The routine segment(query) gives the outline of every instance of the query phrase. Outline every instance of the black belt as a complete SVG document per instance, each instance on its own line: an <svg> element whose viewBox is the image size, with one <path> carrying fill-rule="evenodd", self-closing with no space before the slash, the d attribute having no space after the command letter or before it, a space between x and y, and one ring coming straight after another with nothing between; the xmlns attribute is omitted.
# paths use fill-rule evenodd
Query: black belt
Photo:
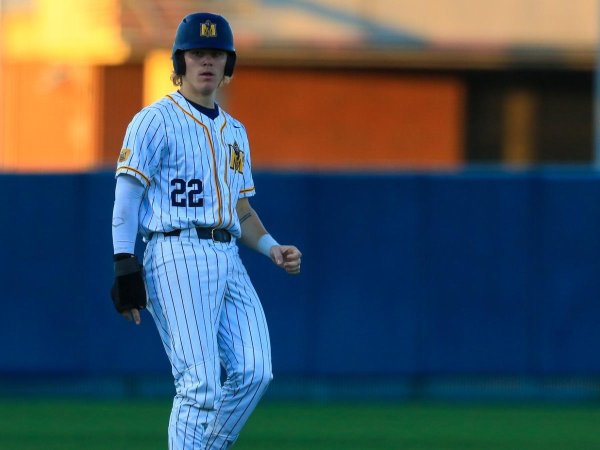
<svg viewBox="0 0 600 450"><path fill-rule="evenodd" d="M228 231L224 229L220 229L203 227L195 227L196 232L199 239L211 239L217 242L227 243L231 241L231 235ZM161 233L166 237L175 237L180 236L182 229L177 229L172 231Z"/></svg>

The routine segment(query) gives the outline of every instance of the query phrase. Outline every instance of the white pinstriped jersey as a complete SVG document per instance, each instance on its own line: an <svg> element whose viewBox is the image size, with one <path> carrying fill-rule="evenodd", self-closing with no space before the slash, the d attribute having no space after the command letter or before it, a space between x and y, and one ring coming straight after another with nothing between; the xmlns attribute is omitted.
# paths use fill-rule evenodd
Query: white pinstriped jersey
<svg viewBox="0 0 600 450"><path fill-rule="evenodd" d="M144 255L144 277L148 295L147 308L154 320L172 367L176 391L169 426L169 450L227 450L237 438L242 427L264 393L272 377L270 342L264 311L239 255L236 241L218 242L211 239L199 239L193 228L199 226L228 229L233 236L240 237L241 229L235 206L240 198L254 195L248 140L244 126L222 110L214 120L200 112L179 93L174 93L143 109L133 118L127 129L115 175L131 174L146 186L139 213L139 230L148 243ZM227 381L220 385L221 365L227 370ZM165 236L163 232L182 229L178 235Z"/></svg>
<svg viewBox="0 0 600 450"><path fill-rule="evenodd" d="M166 232L176 229L185 229L201 226L228 229L233 236L240 237L241 231L235 207L239 198L252 196L255 192L251 171L250 151L246 131L243 125L220 108L220 115L213 120L201 113L188 102L178 91L140 110L132 120L127 129L117 167L116 175L127 174L134 176L147 187L139 213L140 232L146 238L153 232Z"/></svg>

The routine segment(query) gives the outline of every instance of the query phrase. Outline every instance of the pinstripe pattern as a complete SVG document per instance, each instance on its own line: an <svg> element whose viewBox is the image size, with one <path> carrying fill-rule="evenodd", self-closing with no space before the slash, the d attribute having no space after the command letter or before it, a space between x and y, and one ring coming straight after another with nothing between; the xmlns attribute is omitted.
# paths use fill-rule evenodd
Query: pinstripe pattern
<svg viewBox="0 0 600 450"><path fill-rule="evenodd" d="M127 174L135 177L148 187L140 212L140 232L147 238L151 233L192 227L196 225L227 228L234 236L240 237L240 225L234 210L238 199L254 195L249 146L245 129L242 124L222 110L217 119L211 120L193 108L181 94L174 93L141 110L128 125L122 148L131 150L128 157L118 161L117 174ZM172 183L174 179L188 180L197 179L202 181L203 192L195 198L202 198L203 207L172 207L171 201ZM229 167L230 150L229 145L236 143L244 155L245 162L242 174Z"/></svg>
<svg viewBox="0 0 600 450"><path fill-rule="evenodd" d="M144 109L133 118L125 135L123 157L119 161L116 173L133 175L147 186L139 214L141 232L148 242L144 258L144 269L148 298L148 309L154 320L172 368L176 391L169 423L169 450L229 449L267 388L272 376L270 343L266 321L262 306L239 256L235 237L239 237L241 230L235 207L239 198L254 195L248 144L245 130L241 124L222 111L213 121L197 111L177 92ZM202 180L202 206L173 206L173 179ZM226 228L235 236L229 244L198 239L193 229L196 225ZM244 166L241 173L230 165L233 142L244 154ZM182 228L181 236L171 237L151 233ZM225 368L227 379L221 386L221 366Z"/></svg>

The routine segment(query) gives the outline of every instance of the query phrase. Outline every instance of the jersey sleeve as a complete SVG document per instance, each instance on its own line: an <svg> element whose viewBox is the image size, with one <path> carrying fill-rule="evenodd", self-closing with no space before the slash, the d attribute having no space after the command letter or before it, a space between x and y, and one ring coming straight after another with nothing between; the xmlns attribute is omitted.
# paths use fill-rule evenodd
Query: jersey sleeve
<svg viewBox="0 0 600 450"><path fill-rule="evenodd" d="M244 146L247 150L245 156L244 155L245 161L243 167L243 182L240 191L239 197L242 198L250 197L254 196L256 192L252 175L252 168L250 152L250 148L248 140L246 133L244 133Z"/></svg>
<svg viewBox="0 0 600 450"><path fill-rule="evenodd" d="M136 178L147 187L150 185L150 181L159 166L161 158L161 151L166 141L165 136L164 125L161 114L153 108L145 108L134 116L127 128L122 148L118 160L116 172L116 176L123 174L127 174Z"/></svg>

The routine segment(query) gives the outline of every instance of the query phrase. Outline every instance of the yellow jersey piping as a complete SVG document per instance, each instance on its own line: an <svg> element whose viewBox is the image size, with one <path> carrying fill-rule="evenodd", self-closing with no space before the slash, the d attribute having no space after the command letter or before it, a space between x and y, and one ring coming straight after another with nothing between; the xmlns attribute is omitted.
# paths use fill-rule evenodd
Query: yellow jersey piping
<svg viewBox="0 0 600 450"><path fill-rule="evenodd" d="M191 114L178 104L176 100L169 95L167 96L182 112L188 116L204 129L205 134L208 139L213 161L214 171L213 169L214 179L216 189L218 205L218 222L216 228L220 226L222 222L222 216L221 212L222 206L222 202L218 178L217 173L217 164L214 146L208 128Z"/></svg>
<svg viewBox="0 0 600 450"><path fill-rule="evenodd" d="M137 174L141 177L142 177L148 186L150 185L150 179L140 171L132 167L128 166L121 166L117 168L117 173L124 170L129 170Z"/></svg>
<svg viewBox="0 0 600 450"><path fill-rule="evenodd" d="M225 183L228 189L229 198L231 201L231 188L228 182L228 176L229 160L230 156L228 152L226 155L224 169L224 175ZM229 228L233 219L232 203L230 200L229 205L229 222L225 228ZM223 132L227 123L226 117L224 118L224 122L220 129L221 137L223 143L225 146L225 142L223 140Z"/></svg>

